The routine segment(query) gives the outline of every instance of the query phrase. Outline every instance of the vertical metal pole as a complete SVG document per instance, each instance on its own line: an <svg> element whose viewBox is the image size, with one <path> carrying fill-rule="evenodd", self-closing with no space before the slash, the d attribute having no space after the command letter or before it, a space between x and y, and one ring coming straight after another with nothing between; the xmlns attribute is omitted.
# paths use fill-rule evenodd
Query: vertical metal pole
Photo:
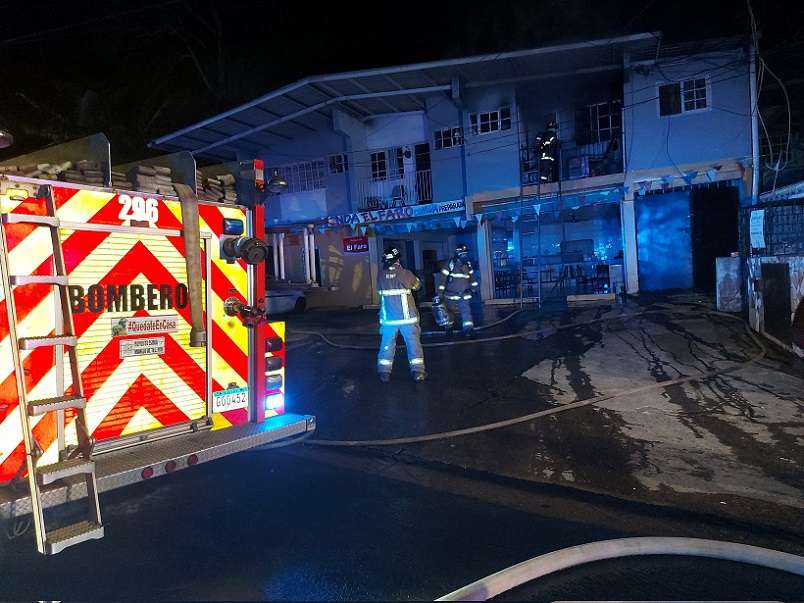
<svg viewBox="0 0 804 603"><path fill-rule="evenodd" d="M538 257L537 261L538 279L538 306L541 310L542 300L542 273L541 266L542 268L541 249L541 220L540 215L541 207L539 204L539 210L537 213L537 235Z"/></svg>
<svg viewBox="0 0 804 603"><path fill-rule="evenodd" d="M279 243L278 247L279 251L279 277L283 282L286 278L285 261L284 247L285 233L281 232L279 235Z"/></svg>
<svg viewBox="0 0 804 603"><path fill-rule="evenodd" d="M756 58L756 48L752 45L750 51L749 83L750 87L751 119L752 155L752 187L751 204L756 206L758 199L760 180L760 160L758 114L758 100Z"/></svg>
<svg viewBox="0 0 804 603"><path fill-rule="evenodd" d="M280 276L279 259L279 238L277 234L278 233L273 233L272 236L273 265L274 279L279 280Z"/></svg>
<svg viewBox="0 0 804 603"><path fill-rule="evenodd" d="M252 341L249 372L251 379L249 390L254 393L253 405L249 414L252 421L261 422L264 418L265 381L266 323L260 323L252 329ZM251 267L253 278L251 285L252 297L248 302L254 306L266 298L266 270L264 261ZM264 208L262 204L257 203L250 212L252 237L261 234L260 239L264 238L265 227Z"/></svg>

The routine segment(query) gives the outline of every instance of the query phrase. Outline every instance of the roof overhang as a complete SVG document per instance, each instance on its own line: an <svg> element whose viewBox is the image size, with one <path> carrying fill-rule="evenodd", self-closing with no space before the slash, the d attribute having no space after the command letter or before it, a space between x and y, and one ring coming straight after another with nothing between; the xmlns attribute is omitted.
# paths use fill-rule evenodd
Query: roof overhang
<svg viewBox="0 0 804 603"><path fill-rule="evenodd" d="M428 96L451 93L456 81L469 88L595 72L622 68L624 53L642 53L657 48L660 38L658 32L633 35L446 60L309 77L275 90L249 102L152 141L149 145L171 151L186 150L198 155L227 161L240 153L255 154L278 143L298 138L311 132L332 128L332 112L337 107L358 119L369 119L375 116L424 110Z"/></svg>

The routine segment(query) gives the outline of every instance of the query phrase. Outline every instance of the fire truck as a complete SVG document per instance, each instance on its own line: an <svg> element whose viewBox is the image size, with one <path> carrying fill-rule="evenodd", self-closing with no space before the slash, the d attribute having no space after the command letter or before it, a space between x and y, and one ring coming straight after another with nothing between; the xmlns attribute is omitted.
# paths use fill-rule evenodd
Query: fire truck
<svg viewBox="0 0 804 603"><path fill-rule="evenodd" d="M294 442L315 430L315 417L285 413L285 323L269 321L264 310L266 245L259 238L264 231L263 178L259 161L235 162L227 169L237 177L237 200L199 201L198 168L189 152L142 162L159 173L171 173L174 195L112 188L112 175L126 172L111 166L109 142L100 134L89 138L0 162L0 509L0 521L20 521L30 516L39 553L56 554L67 547L105 535L98 493L164 475L237 452L275 442ZM56 507L75 500L87 508L83 520L65 525ZM80 172L55 173L84 162L91 185L82 182Z"/></svg>

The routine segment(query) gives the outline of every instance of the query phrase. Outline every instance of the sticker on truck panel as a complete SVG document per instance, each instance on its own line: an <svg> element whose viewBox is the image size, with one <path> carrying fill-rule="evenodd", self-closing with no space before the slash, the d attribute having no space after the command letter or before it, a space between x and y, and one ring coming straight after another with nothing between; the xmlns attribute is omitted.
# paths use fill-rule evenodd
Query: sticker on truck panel
<svg viewBox="0 0 804 603"><path fill-rule="evenodd" d="M120 359L125 358L138 356L157 355L161 355L165 353L165 337L157 337L155 338L129 339L120 340Z"/></svg>
<svg viewBox="0 0 804 603"><path fill-rule="evenodd" d="M111 329L113 337L159 333L175 333L178 329L177 315L165 315L161 316L133 317L111 319Z"/></svg>
<svg viewBox="0 0 804 603"><path fill-rule="evenodd" d="M213 393L213 413L225 412L238 409L248 408L248 387L236 388L219 391Z"/></svg>

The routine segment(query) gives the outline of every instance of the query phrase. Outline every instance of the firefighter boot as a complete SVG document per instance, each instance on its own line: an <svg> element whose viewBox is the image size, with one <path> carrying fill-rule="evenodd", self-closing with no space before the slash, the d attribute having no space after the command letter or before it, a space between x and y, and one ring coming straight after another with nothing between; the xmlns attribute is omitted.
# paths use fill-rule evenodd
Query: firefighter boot
<svg viewBox="0 0 804 603"><path fill-rule="evenodd" d="M382 383L389 383L391 379L391 374L387 372L382 372L378 374L379 378Z"/></svg>
<svg viewBox="0 0 804 603"><path fill-rule="evenodd" d="M426 372L414 372L413 374L412 372L412 377L415 382L422 382L426 380Z"/></svg>

